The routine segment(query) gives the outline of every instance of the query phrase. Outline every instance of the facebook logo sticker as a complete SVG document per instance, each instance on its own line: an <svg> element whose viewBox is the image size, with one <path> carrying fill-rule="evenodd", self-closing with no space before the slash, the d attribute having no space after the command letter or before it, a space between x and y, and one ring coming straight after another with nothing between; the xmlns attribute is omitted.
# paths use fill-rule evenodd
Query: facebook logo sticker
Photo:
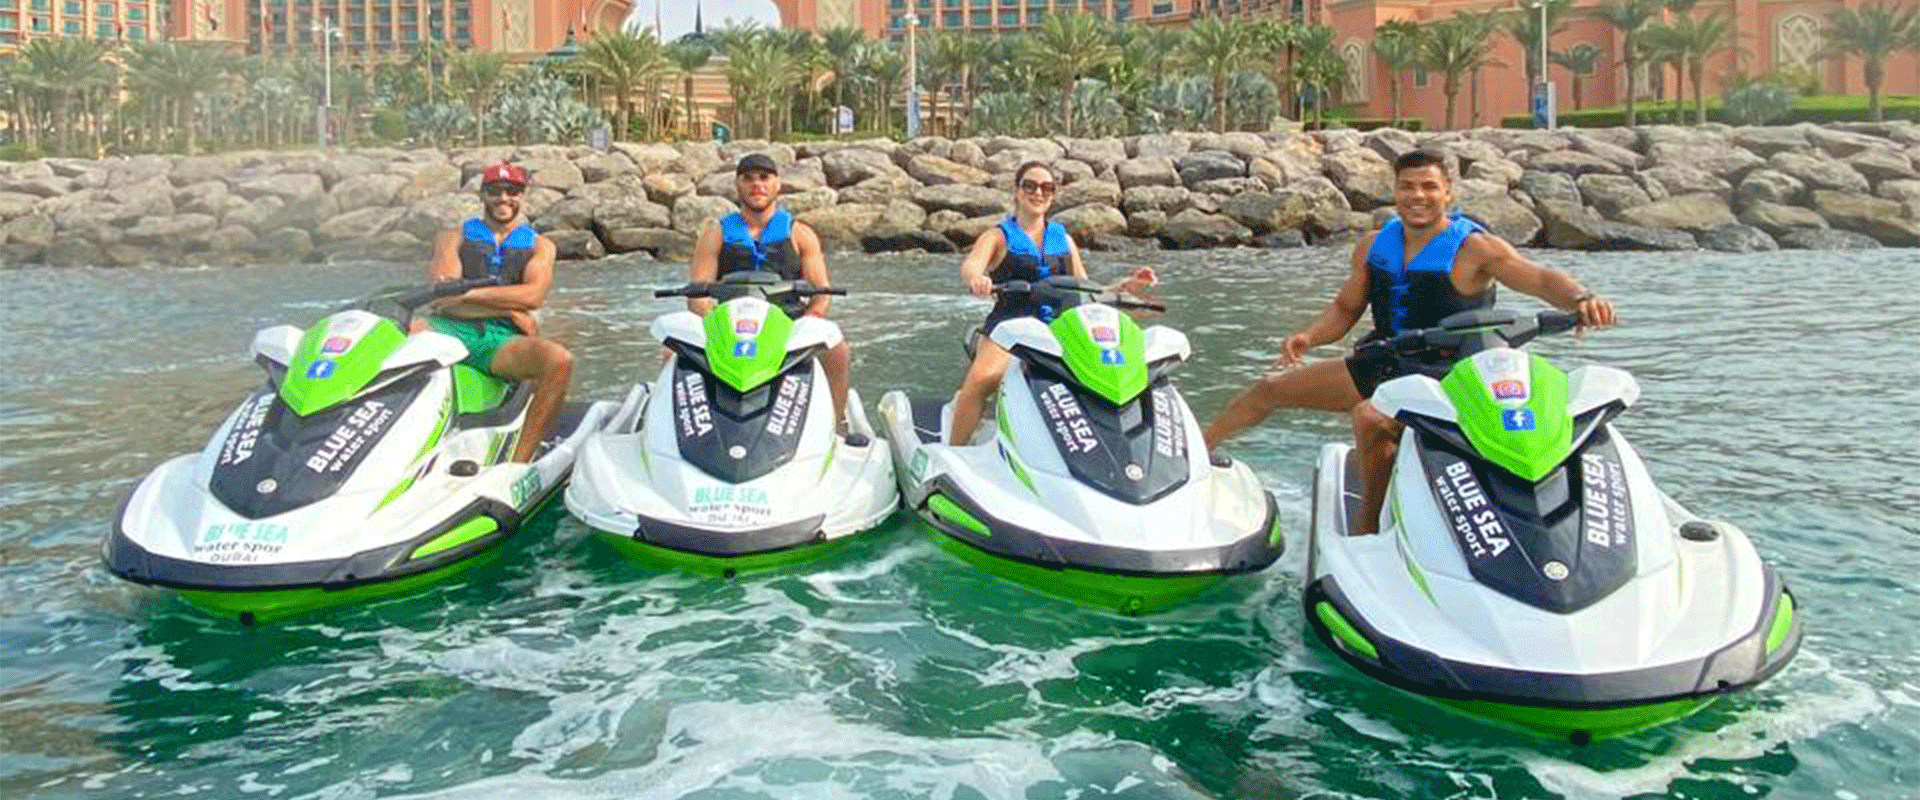
<svg viewBox="0 0 1920 800"><path fill-rule="evenodd" d="M1535 418L1531 409L1524 408L1502 410L1502 421L1504 429L1510 431L1528 431L1535 430Z"/></svg>
<svg viewBox="0 0 1920 800"><path fill-rule="evenodd" d="M333 374L336 362L322 359L312 362L306 372L306 377L313 379L324 379L329 377Z"/></svg>
<svg viewBox="0 0 1920 800"><path fill-rule="evenodd" d="M757 343L752 341L739 341L734 344L732 354L734 357L747 358L754 357L757 353Z"/></svg>
<svg viewBox="0 0 1920 800"><path fill-rule="evenodd" d="M1114 349L1102 349L1100 358L1103 364L1114 365L1122 365L1125 363L1123 354L1120 350Z"/></svg>

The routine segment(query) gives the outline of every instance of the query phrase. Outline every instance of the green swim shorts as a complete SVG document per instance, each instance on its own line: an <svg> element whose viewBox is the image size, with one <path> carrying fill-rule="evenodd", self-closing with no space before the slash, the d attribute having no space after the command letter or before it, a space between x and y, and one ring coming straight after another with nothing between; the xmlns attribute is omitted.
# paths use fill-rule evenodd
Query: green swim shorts
<svg viewBox="0 0 1920 800"><path fill-rule="evenodd" d="M428 329L457 338L468 350L468 356L461 362L492 376L491 364L499 347L511 339L522 335L510 319L500 317L477 319L437 317L427 318Z"/></svg>

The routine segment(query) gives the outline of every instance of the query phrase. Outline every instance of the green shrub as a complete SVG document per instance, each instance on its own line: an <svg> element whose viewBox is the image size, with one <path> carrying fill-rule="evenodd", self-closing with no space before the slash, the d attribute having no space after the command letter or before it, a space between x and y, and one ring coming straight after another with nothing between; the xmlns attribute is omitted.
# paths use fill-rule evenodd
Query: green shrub
<svg viewBox="0 0 1920 800"><path fill-rule="evenodd" d="M1785 117L1793 111L1795 97L1787 88L1762 81L1747 84L1728 93L1725 99L1724 110L1727 120L1733 124L1746 125L1766 125Z"/></svg>
<svg viewBox="0 0 1920 800"><path fill-rule="evenodd" d="M1355 118L1339 121L1345 126L1360 131L1368 131L1383 128L1396 128L1409 131L1422 131L1424 127L1424 121L1416 118L1408 119L1402 119L1397 122L1382 118Z"/></svg>
<svg viewBox="0 0 1920 800"><path fill-rule="evenodd" d="M42 153L36 148L24 142L15 142L0 145L0 161L18 162L38 159L43 157Z"/></svg>
<svg viewBox="0 0 1920 800"><path fill-rule="evenodd" d="M405 113L397 109L381 108L374 111L369 129L377 139L384 143L392 143L402 141L408 134L409 130Z"/></svg>

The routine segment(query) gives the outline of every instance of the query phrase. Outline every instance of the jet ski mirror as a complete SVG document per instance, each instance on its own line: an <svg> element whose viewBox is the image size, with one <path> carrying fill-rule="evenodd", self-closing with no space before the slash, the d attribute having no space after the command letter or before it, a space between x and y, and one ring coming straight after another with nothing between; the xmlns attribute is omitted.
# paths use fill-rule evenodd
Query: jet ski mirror
<svg viewBox="0 0 1920 800"><path fill-rule="evenodd" d="M848 290L838 287L816 286L804 280L790 281L776 273L763 271L749 271L729 274L714 282L690 282L680 287L656 290L653 297L660 298L674 297L707 298L722 302L757 294L771 301L788 295L804 298L818 295L845 296Z"/></svg>

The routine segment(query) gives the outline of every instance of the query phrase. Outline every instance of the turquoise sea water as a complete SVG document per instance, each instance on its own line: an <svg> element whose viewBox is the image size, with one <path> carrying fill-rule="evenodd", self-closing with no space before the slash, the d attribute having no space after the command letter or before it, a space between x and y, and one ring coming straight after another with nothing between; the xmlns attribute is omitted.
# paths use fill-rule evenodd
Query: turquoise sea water
<svg viewBox="0 0 1920 800"><path fill-rule="evenodd" d="M1270 571L1236 580L1172 612L1132 620L1067 605L979 575L934 548L904 515L821 563L732 581L648 572L614 555L555 507L487 564L421 594L242 630L103 573L97 545L125 488L166 457L197 448L258 375L245 350L257 327L309 321L356 295L413 278L413 270L387 266L263 267L238 270L14 270L0 353L0 737L0 798L557 798L1026 798L1893 798L1920 797L1920 625L1912 585L1920 564L1919 318L1903 304L1920 251L1746 255L1536 253L1618 300L1624 325L1584 340L1544 341L1537 350L1567 366L1598 361L1635 372L1644 399L1622 422L1667 490L1684 504L1742 525L1803 601L1808 634L1800 657L1777 679L1673 726L1580 749L1462 722L1369 682L1305 639L1298 601L1310 466L1320 442L1348 434L1344 418L1285 412L1232 445L1279 496L1291 552ZM1275 357L1279 338L1314 315L1345 273L1343 252L1177 252L1091 262L1098 277L1144 262L1162 267L1169 323L1189 333L1196 357L1176 378L1204 418ZM889 387L945 393L959 376L959 337L984 314L985 302L959 296L953 257L862 256L835 260L836 280L856 292L835 305L856 349L856 382L870 403ZM544 325L579 354L576 396L612 399L656 364L646 324L668 305L649 290L680 279L669 265L564 264Z"/></svg>

